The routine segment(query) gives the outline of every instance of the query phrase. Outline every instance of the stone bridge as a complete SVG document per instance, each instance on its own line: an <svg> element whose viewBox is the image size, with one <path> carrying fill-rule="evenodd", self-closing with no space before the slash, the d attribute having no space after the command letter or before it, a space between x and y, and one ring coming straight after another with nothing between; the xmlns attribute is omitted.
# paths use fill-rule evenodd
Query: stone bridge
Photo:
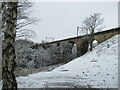
<svg viewBox="0 0 120 90"><path fill-rule="evenodd" d="M51 46L49 45L56 44L56 46L58 46L62 43L60 42L67 42L72 44L72 45L76 44L77 48L77 57L78 57L86 53L88 49L89 41L90 37L89 39L90 35L88 35L90 34L86 35L75 37L65 39L52 42L50 42L42 44L38 44L34 45L34 48L38 49L37 48L42 46L44 49L48 48ZM99 32L92 34L93 38L93 40L95 40L99 43L100 43L118 34L120 34L120 28L115 28L113 29L107 30L100 32Z"/></svg>

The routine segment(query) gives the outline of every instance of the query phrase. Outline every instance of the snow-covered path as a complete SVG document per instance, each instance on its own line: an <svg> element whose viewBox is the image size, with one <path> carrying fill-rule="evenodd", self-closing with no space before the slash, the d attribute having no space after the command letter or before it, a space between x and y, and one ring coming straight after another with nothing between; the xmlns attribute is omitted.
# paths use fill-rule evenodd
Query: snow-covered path
<svg viewBox="0 0 120 90"><path fill-rule="evenodd" d="M101 88L118 88L118 35L102 43L96 47L94 48L92 52L89 52L82 56L78 58L73 60L70 62L55 69L51 71L47 72L42 72L34 74L29 75L25 77L21 77L17 78L18 86L20 88L55 88L55 87L59 88L66 87L70 88L79 87L84 88L88 87Z"/></svg>
<svg viewBox="0 0 120 90"><path fill-rule="evenodd" d="M30 88L28 87L35 88L49 88L47 87L51 88L56 87L56 88L61 87L59 88L64 87L72 87L70 88L78 87L82 86L84 89L85 85L80 81L81 78L77 76L76 75L76 78L74 74L64 73L66 74L62 73L54 73L54 76L53 73L49 72L40 72L42 73L35 74L29 77L32 79L28 80L28 78L24 78L22 76L22 80L21 78L18 83L20 86ZM24 83L23 78L25 81Z"/></svg>

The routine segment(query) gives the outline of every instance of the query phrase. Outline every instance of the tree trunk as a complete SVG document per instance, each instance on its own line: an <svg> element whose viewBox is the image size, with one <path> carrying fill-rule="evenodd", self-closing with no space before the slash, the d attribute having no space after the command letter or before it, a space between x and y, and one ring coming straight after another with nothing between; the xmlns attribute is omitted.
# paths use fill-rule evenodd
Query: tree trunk
<svg viewBox="0 0 120 90"><path fill-rule="evenodd" d="M2 13L1 15L2 11L2 3L0 3L0 82L2 79ZM0 83L1 85L1 81Z"/></svg>
<svg viewBox="0 0 120 90"><path fill-rule="evenodd" d="M15 46L14 48L15 44L16 31L17 17L17 2L2 2L2 11L3 9L2 18L2 22L5 22L5 24L2 24L3 29L2 30L3 34L4 34L2 46L2 77L3 83L2 90L9 90L9 89L13 90L17 90L17 85L14 73L16 65L15 58L16 60L15 51Z"/></svg>
<svg viewBox="0 0 120 90"><path fill-rule="evenodd" d="M92 51L93 47L93 41L91 37L90 44L90 51Z"/></svg>
<svg viewBox="0 0 120 90"><path fill-rule="evenodd" d="M93 35L94 31L93 29L90 35L90 51L92 51L93 47Z"/></svg>

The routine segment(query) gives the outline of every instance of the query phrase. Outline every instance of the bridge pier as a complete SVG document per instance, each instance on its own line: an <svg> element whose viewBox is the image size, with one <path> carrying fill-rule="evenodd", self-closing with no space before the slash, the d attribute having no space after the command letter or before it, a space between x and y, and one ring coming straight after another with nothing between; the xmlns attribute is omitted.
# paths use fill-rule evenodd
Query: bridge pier
<svg viewBox="0 0 120 90"><path fill-rule="evenodd" d="M80 46L81 45L77 44L77 57L81 56Z"/></svg>
<svg viewBox="0 0 120 90"><path fill-rule="evenodd" d="M76 46L77 44L77 57L79 57L84 54L88 51L89 41L89 39L88 38L78 41L77 42Z"/></svg>

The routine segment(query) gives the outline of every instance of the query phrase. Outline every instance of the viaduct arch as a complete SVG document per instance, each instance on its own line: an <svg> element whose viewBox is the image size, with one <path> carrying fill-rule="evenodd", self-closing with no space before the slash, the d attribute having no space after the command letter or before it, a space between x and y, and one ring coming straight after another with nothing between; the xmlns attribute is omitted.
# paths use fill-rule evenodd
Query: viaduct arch
<svg viewBox="0 0 120 90"><path fill-rule="evenodd" d="M88 35L90 34L86 35L75 37L65 39L57 41L47 43L43 44L39 44L37 47L37 48L42 46L43 47L46 49L46 48L50 48L48 47L53 44L57 44L58 47L61 43L62 42L67 42L72 44L72 45L76 44L77 48L77 57L78 57L86 53L88 48L89 41L90 35ZM120 28L116 28L108 30L107 30L100 32L99 32L92 34L93 38L93 40L95 40L99 43L101 43L106 40L109 39L114 36L118 34L120 34Z"/></svg>

